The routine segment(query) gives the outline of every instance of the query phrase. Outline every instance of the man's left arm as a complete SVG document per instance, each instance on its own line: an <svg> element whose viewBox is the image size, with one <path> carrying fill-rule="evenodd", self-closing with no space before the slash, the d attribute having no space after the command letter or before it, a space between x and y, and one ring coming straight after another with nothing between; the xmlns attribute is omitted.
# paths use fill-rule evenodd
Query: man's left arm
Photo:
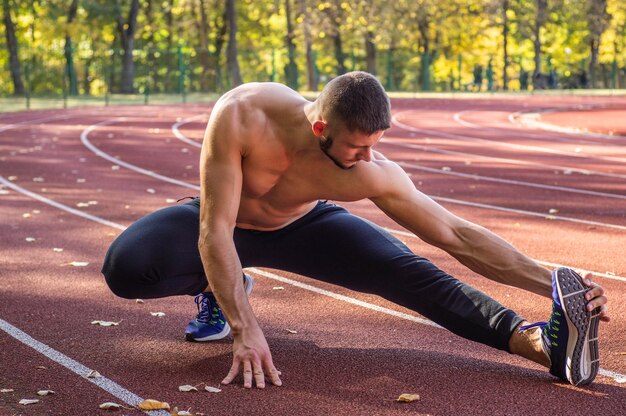
<svg viewBox="0 0 626 416"><path fill-rule="evenodd" d="M378 196L370 198L377 206L391 218L426 242L442 249L451 255L464 265L475 272L495 281L527 290L543 296L552 297L551 272L494 233L479 225L472 223L453 214L424 194L417 190L408 176L396 163L384 162L383 186L378 188ZM590 294L593 299L592 307L605 305L606 301L601 287L594 283L589 283L594 288ZM584 280L590 279L587 275Z"/></svg>

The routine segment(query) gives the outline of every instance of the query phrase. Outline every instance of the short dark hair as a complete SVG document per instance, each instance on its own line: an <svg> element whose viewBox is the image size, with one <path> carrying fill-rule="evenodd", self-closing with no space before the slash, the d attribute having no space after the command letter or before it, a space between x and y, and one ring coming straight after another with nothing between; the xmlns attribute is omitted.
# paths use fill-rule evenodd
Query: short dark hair
<svg viewBox="0 0 626 416"><path fill-rule="evenodd" d="M336 77L327 84L318 98L322 116L328 120L341 121L350 132L358 130L364 133L369 134L388 129L390 125L391 116L389 99L383 87L376 77L368 73L360 71L355 71Z"/></svg>

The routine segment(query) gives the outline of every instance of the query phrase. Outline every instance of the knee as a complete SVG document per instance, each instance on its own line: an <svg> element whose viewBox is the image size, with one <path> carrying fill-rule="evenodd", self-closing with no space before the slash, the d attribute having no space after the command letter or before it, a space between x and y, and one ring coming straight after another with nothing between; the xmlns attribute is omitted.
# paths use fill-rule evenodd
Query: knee
<svg viewBox="0 0 626 416"><path fill-rule="evenodd" d="M102 273L109 288L116 295L123 298L130 299L141 298L142 288L146 281L150 281L151 268L143 259L144 256L137 250L129 249L125 249L114 242L109 249L105 257L102 269Z"/></svg>

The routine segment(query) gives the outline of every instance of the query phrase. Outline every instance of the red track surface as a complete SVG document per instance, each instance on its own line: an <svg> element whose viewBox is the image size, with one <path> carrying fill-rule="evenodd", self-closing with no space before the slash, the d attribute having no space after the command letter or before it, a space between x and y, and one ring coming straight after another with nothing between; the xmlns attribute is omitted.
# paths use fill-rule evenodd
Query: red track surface
<svg viewBox="0 0 626 416"><path fill-rule="evenodd" d="M300 276L274 271L276 275L388 309L379 312L257 274L251 301L267 337L285 385L260 391L231 384L218 393L178 393L178 385L206 383L216 386L230 367L230 341L202 344L186 343L182 336L184 326L196 311L190 297L134 302L114 297L105 285L99 271L105 250L120 230L44 203L11 187L0 184L1 249L0 284L0 319L90 369L95 369L125 391L209 415L283 415L508 414L623 414L626 407L626 320L626 137L605 138L535 130L509 120L510 113L552 110L543 114L543 121L604 132L624 132L626 99L618 97L526 97L518 99L467 100L394 100L396 123L377 149L404 165L418 187L463 217L492 229L537 260L595 271L610 296L613 321L600 327L601 373L590 388L576 388L560 383L535 364L457 337L441 329L394 316L388 310L415 314L378 298L349 291ZM197 185L199 148L177 139L170 128L176 121L211 111L206 106L188 105L27 112L0 115L0 176L12 184L85 213L123 226L181 196L195 195L198 191L151 177L97 156L81 142L81 136L106 154L160 175ZM0 415L86 415L107 413L97 408L101 402L125 402L77 374L8 334L0 330L0 388L15 391L0 394ZM470 273L447 255L410 236L398 234L414 250L456 276L486 292L532 321L548 318L550 301L517 289L502 286ZM346 204L354 212L395 230L400 228L369 203ZM205 118L181 124L180 133L194 141L202 140ZM34 398L41 388L57 392L28 407L17 404L21 398ZM402 393L419 393L421 401L405 404L394 401ZM578 104L594 109L581 118L570 110ZM113 328L89 324L96 319L122 322ZM73 261L90 262L86 267L70 266ZM165 317L151 317L151 313L164 311ZM90 125L110 121L87 131Z"/></svg>

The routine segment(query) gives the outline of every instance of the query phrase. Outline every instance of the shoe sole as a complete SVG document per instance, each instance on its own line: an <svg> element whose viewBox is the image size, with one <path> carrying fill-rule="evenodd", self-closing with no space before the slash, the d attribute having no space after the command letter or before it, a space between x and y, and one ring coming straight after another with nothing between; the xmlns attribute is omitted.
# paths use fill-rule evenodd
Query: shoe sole
<svg viewBox="0 0 626 416"><path fill-rule="evenodd" d="M201 338L195 338L189 333L185 333L185 340L191 342L202 342L218 340L222 339L228 336L231 331L230 325L226 322L223 329L220 333L214 334L213 335ZM254 279L250 276L245 274L244 289L248 297L251 293L254 285Z"/></svg>
<svg viewBox="0 0 626 416"><path fill-rule="evenodd" d="M581 276L572 270L565 268L561 268L556 271L556 277L559 300L565 315L568 327L567 358L565 371L568 381L574 385L585 385L591 383L597 375L599 364L599 358L597 341L598 337L599 312L597 309L591 312L586 310L587 302L585 295L589 288L583 285Z"/></svg>

